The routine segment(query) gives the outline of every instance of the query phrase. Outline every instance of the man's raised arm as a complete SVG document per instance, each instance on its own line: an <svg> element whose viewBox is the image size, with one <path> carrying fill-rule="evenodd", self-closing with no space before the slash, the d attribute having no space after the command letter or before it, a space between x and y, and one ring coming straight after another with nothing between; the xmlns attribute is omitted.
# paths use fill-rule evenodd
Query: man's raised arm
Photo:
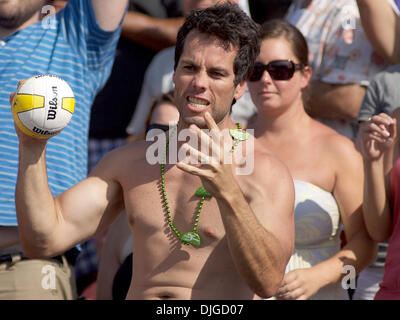
<svg viewBox="0 0 400 320"><path fill-rule="evenodd" d="M106 0L91 0L93 4L94 12L95 10L96 19L99 25L103 30L108 31L112 31L116 29L120 24L124 15L125 11L127 7L127 0L112 0L114 1Z"/></svg>
<svg viewBox="0 0 400 320"><path fill-rule="evenodd" d="M93 171L91 176L54 198L48 186L46 163L45 155L47 140L43 139L32 138L21 131L16 124L15 128L19 139L19 164L15 196L16 208L21 244L25 255L33 258L54 256L89 238L109 224L122 209L123 205L121 187L112 176L112 157L105 157Z"/></svg>
<svg viewBox="0 0 400 320"><path fill-rule="evenodd" d="M214 130L214 141L199 129L196 130L203 146L203 140L208 141L204 145L212 145L212 151L217 150L215 154L222 155L220 159L214 159L208 163L197 167L183 162L177 164L178 168L201 178L204 188L216 198L220 211L226 234L229 249L236 268L253 292L263 298L272 297L278 288L284 275L285 268L290 258L294 245L294 221L293 217L294 197L294 190L293 181L287 168L277 159L270 158L267 165L265 156L260 160L256 160L257 176L264 182L254 181L252 192L252 199L248 202L232 172L231 166L225 163L221 143L219 149L215 141L223 140L220 132L215 122L209 113L205 113L204 117L210 130ZM200 158L205 155L196 150L192 149L193 155ZM184 143L183 148L189 148Z"/></svg>

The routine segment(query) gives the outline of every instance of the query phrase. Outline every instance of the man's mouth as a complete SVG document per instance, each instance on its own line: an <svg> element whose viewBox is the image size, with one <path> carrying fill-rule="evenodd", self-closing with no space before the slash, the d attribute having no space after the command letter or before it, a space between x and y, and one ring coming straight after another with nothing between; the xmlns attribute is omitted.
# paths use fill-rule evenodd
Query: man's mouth
<svg viewBox="0 0 400 320"><path fill-rule="evenodd" d="M199 98L193 97L187 97L187 100L189 104L190 109L196 109L193 111L201 111L205 109L209 106L209 102L207 100Z"/></svg>

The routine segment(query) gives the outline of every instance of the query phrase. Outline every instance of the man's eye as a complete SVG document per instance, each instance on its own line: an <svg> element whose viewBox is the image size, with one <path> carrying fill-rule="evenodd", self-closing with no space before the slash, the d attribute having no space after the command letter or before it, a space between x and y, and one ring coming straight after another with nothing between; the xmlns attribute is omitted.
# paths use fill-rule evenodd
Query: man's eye
<svg viewBox="0 0 400 320"><path fill-rule="evenodd" d="M211 75L213 78L219 78L223 77L223 74L219 72L212 72Z"/></svg>

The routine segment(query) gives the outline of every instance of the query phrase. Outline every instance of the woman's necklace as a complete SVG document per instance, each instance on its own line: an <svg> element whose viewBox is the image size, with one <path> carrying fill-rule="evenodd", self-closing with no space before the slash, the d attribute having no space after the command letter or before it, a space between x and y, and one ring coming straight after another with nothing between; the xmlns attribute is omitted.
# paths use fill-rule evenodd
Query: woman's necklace
<svg viewBox="0 0 400 320"><path fill-rule="evenodd" d="M196 214L195 219L194 225L192 231L187 232L181 235L180 231L176 228L172 222L171 213L167 198L165 183L165 161L170 138L175 132L177 127L176 126L170 131L172 131L168 138L167 138L165 150L162 158L160 166L161 176L161 190L167 216L168 223L171 229L177 237L183 244L187 245L191 244L198 247L201 245L200 237L197 231L201 210L204 204L205 198L210 198L213 196L207 192L203 186L200 187L196 190L195 195L201 198ZM234 142L230 153L233 153L236 147L240 141L248 140L249 136L249 133L242 131L241 125L237 122L237 129L230 129L230 134L234 140Z"/></svg>

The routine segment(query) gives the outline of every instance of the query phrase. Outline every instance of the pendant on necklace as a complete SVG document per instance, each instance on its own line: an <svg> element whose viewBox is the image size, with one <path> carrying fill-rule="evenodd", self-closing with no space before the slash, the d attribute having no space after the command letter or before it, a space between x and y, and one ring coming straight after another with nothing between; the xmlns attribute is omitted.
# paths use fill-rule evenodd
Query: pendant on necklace
<svg viewBox="0 0 400 320"><path fill-rule="evenodd" d="M244 141L249 139L250 135L249 133L238 129L230 129L230 134L234 139L235 140L240 141Z"/></svg>
<svg viewBox="0 0 400 320"><path fill-rule="evenodd" d="M196 232L192 231L191 232L187 232L182 235L180 239L184 244L190 244L195 246L200 247L201 243L200 241L200 237Z"/></svg>
<svg viewBox="0 0 400 320"><path fill-rule="evenodd" d="M206 197L212 197L212 195L206 191L206 189L202 186L198 188L195 193L195 196Z"/></svg>
<svg viewBox="0 0 400 320"><path fill-rule="evenodd" d="M213 196L202 186L196 190L195 195L201 197L198 209L196 215L193 230L185 233L182 236L179 231L172 222L172 218L170 214L171 210L168 204L166 191L165 184L165 163L166 151L168 147L170 135L167 139L165 148L164 153L164 157L161 162L160 167L161 182L162 192L162 196L164 200L165 208L169 225L171 229L182 243L186 245L190 244L197 247L200 247L201 243L199 234L197 232L198 223L199 223L200 214L205 198L209 198ZM233 152L240 141L244 141L251 137L249 133L242 131L241 124L236 124L238 129L230 129L230 134L234 140L234 143L230 152ZM174 133L176 129L176 126L175 128L172 132Z"/></svg>

